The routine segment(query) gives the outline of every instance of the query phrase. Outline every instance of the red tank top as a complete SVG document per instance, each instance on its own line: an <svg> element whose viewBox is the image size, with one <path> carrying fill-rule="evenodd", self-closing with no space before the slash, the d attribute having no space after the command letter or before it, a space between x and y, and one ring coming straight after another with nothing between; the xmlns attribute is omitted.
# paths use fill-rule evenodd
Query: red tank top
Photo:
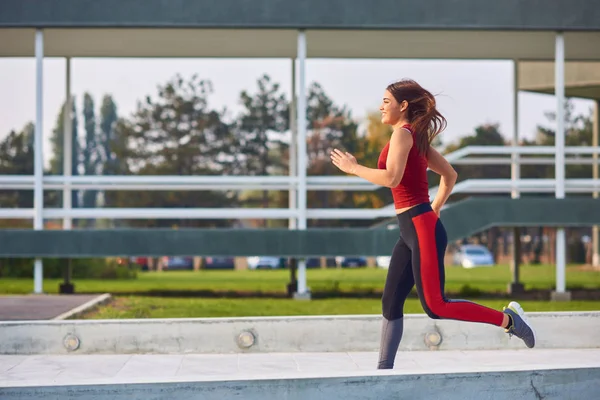
<svg viewBox="0 0 600 400"><path fill-rule="evenodd" d="M409 153L404 173L401 181L399 185L391 189L395 207L396 209L408 207L423 203L427 203L430 201L429 196L427 173L427 169L428 163L426 157L419 154L417 146L414 143ZM386 164L389 148L389 141L381 152L378 161L378 169L386 169ZM410 131L413 137L413 141L416 142L415 134L412 130L410 124L402 126Z"/></svg>

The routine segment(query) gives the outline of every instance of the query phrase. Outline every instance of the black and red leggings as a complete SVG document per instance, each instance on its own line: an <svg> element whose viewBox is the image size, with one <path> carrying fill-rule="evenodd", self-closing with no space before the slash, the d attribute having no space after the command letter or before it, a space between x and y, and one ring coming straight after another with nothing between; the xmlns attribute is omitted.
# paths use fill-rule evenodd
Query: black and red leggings
<svg viewBox="0 0 600 400"><path fill-rule="evenodd" d="M394 247L385 284L382 300L383 316L388 320L402 319L404 303L412 288L416 283L417 292L423 307L428 316L435 319L450 319L484 323L500 326L503 320L503 313L469 301L461 300L450 300L445 297L444 290L445 275L444 266L444 259L447 243L447 235L444 227L429 203L425 203L416 206L398 215L400 238Z"/></svg>

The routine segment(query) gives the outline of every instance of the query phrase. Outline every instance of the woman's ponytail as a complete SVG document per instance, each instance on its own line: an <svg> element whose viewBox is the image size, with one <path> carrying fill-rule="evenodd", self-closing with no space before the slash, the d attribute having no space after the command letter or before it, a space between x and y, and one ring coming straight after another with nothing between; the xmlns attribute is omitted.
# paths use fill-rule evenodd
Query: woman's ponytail
<svg viewBox="0 0 600 400"><path fill-rule="evenodd" d="M402 80L388 86L387 90L392 94L399 103L405 100L408 102L408 117L415 135L415 144L420 154L427 156L429 148L434 138L446 128L447 122L444 116L437 110L434 96L415 82L411 80Z"/></svg>

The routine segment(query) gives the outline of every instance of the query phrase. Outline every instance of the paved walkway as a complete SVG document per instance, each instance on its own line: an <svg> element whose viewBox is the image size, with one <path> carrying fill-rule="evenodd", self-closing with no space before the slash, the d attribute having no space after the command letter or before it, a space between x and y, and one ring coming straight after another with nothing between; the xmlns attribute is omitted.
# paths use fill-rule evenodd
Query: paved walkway
<svg viewBox="0 0 600 400"><path fill-rule="evenodd" d="M418 374L531 370L600 367L600 349L524 350L484 351L415 351L398 353L395 371L377 371L375 367L378 354L373 352L321 353L200 354L176 355L68 355L0 356L0 387L9 387L123 383L135 383L246 380L277 378L355 376L385 374Z"/></svg>
<svg viewBox="0 0 600 400"><path fill-rule="evenodd" d="M42 295L0 296L0 321L31 320L46 320L53 319L76 308L80 307L99 298L98 294L92 295Z"/></svg>

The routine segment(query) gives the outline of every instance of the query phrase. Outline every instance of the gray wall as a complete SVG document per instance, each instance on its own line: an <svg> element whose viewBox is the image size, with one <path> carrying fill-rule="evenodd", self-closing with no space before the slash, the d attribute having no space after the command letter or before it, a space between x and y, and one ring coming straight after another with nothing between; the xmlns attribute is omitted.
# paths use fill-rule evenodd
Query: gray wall
<svg viewBox="0 0 600 400"><path fill-rule="evenodd" d="M304 0L300 1L278 0L48 0L41 1L26 0L1 0L0 5L0 26L49 27L230 27L277 28L412 29L467 29L600 30L600 8L597 0L515 0L493 1L471 0L325 0Z"/></svg>
<svg viewBox="0 0 600 400"><path fill-rule="evenodd" d="M319 316L231 318L166 319L110 320L83 320L0 322L0 354L146 354L233 353L378 351L380 338L381 317L377 315L351 316ZM448 320L433 320L422 314L405 315L405 326L400 351L527 349L522 341L515 337L509 338L503 329L490 325ZM528 318L538 333L535 349L580 348L599 348L598 329L600 325L600 312L575 312L571 313L528 313ZM254 345L247 348L238 346L240 333L250 331L254 337ZM79 345L74 351L69 347L75 343ZM572 339L573 332L577 332L576 340Z"/></svg>

